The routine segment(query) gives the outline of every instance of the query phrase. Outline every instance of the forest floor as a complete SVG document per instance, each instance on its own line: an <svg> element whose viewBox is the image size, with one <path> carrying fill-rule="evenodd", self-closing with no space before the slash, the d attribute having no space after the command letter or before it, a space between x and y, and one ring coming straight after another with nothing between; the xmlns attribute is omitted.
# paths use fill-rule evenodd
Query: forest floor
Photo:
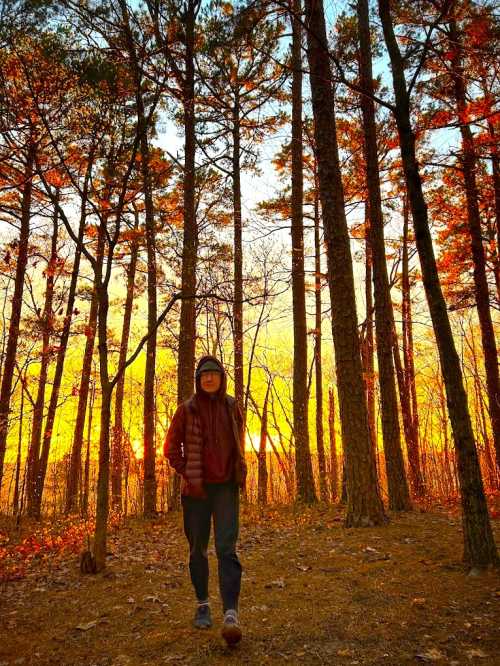
<svg viewBox="0 0 500 666"><path fill-rule="evenodd" d="M16 580L0 583L0 664L35 664L136 666L154 664L194 665L273 664L359 664L398 665L423 663L500 665L500 579L496 571L467 576L461 564L462 542L460 519L456 504L391 516L391 523L385 528L344 529L339 507L294 508L290 507L270 508L262 511L252 506L242 507L239 552L244 570L239 610L244 637L237 649L227 649L220 635L221 609L218 594L215 552L211 543L210 555L213 628L199 631L191 627L194 605L187 565L187 549L179 514L170 514L151 521L128 519L111 533L107 571L98 575L80 575L78 557L82 534L51 537L52 550L40 537L36 553L15 572L13 547L19 555L23 534L10 532L8 523L0 524L4 542L3 559ZM500 546L500 520L494 519L497 542ZM71 547L57 549L67 539ZM36 542L25 542L26 550Z"/></svg>

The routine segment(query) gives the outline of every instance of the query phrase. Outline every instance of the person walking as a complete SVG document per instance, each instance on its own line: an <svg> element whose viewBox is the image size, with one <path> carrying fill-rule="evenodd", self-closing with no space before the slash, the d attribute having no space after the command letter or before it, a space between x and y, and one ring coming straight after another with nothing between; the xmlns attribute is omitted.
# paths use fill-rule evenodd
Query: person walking
<svg viewBox="0 0 500 666"><path fill-rule="evenodd" d="M236 552L236 545L239 529L239 490L245 486L247 470L244 452L244 432L243 417L235 399L226 393L227 379L224 367L216 357L208 355L199 359L195 374L196 391L193 396L178 406L165 438L164 454L171 466L182 476L181 493L184 529L189 545L189 570L197 601L193 624L197 628L208 628L212 626L208 589L209 572L207 550L213 516L220 593L224 612L222 636L230 646L241 641L242 633L238 616L238 606L241 584L242 567Z"/></svg>

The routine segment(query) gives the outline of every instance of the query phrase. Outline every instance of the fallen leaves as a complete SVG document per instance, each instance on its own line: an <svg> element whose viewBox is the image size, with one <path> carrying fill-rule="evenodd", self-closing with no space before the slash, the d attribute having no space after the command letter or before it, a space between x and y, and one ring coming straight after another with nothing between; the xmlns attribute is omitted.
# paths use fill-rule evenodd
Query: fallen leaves
<svg viewBox="0 0 500 666"><path fill-rule="evenodd" d="M446 655L442 653L439 649L435 648L429 648L429 649L416 655L416 659L420 661L427 662L436 662L441 661L446 659Z"/></svg>
<svg viewBox="0 0 500 666"><path fill-rule="evenodd" d="M285 587L285 582L283 578L279 578L277 579L272 581L264 585L265 588L271 588L276 587L280 589L286 588Z"/></svg>
<svg viewBox="0 0 500 666"><path fill-rule="evenodd" d="M454 666L491 662L498 621L497 609L500 592L495 581L482 577L471 582L459 569L441 571L435 565L445 557L451 561L460 548L458 533L439 520L439 531L426 513L395 518L389 527L368 532L331 527L331 534L312 528L318 521L302 521L298 527L292 513L278 512L279 530L262 524L252 522L243 509L241 531L249 547L240 553L243 569L241 608L247 663L336 664L373 664L433 663ZM214 603L214 630L201 636L192 629L191 585L187 568L187 547L182 530L181 516L167 516L157 526L130 520L110 538L110 548L115 554L108 571L114 576L80 577L74 555L45 559L35 558L26 580L4 586L8 602L17 613L0 618L0 634L7 635L4 650L25 657L25 663L47 663L56 643L60 663L99 663L103 653L109 654L109 666L132 666L139 663L227 663L217 630L218 602L216 563L213 541L209 550L211 598ZM391 567L372 565L369 560L391 552ZM22 640L35 635L41 658L35 658L29 640ZM434 566L428 567L418 561L425 555ZM406 542L412 529L415 534L414 544ZM100 625L109 622L105 632Z"/></svg>
<svg viewBox="0 0 500 666"><path fill-rule="evenodd" d="M84 632L89 630L94 627L98 625L98 620L94 620L89 622L80 624L75 627L77 630L84 631Z"/></svg>
<svg viewBox="0 0 500 666"><path fill-rule="evenodd" d="M469 660L471 660L477 658L487 658L489 655L484 652L483 650L477 648L474 648L466 650L466 655Z"/></svg>

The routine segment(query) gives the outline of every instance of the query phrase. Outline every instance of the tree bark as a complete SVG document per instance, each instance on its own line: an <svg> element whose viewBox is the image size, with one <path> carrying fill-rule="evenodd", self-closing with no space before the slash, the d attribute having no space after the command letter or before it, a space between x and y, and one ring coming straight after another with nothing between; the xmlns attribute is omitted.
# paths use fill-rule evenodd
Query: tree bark
<svg viewBox="0 0 500 666"><path fill-rule="evenodd" d="M39 457L41 444L45 402L45 394L51 355L50 345L53 327L54 270L57 258L58 222L58 212L56 206L53 215L50 256L47 263L46 276L46 284L44 306L41 318L42 340L41 360L37 391L33 414L31 440L28 456L27 477L27 512L30 517L39 518L41 503L37 503L37 486L39 485L40 463Z"/></svg>
<svg viewBox="0 0 500 666"><path fill-rule="evenodd" d="M96 279L98 287L98 341L101 395L100 427L96 511L93 554L97 573L106 567L107 523L109 512L109 494L110 446L111 405L112 389L109 378L108 363L107 328L107 321L109 306L109 300L107 290L107 286L103 285L101 272L97 270Z"/></svg>
<svg viewBox="0 0 500 666"><path fill-rule="evenodd" d="M463 516L464 538L464 561L472 567L485 567L499 562L491 527L461 370L438 274L428 219L428 215L416 153L415 139L410 120L410 102L404 72L403 62L392 24L389 0L378 0L379 12L390 59L396 103L394 109L400 143L401 155L412 213L416 243L421 265L423 282L437 343L446 391L449 416L451 421L457 454Z"/></svg>
<svg viewBox="0 0 500 666"><path fill-rule="evenodd" d="M366 313L366 328L364 338L361 343L362 355L362 362L367 404L368 420L371 442L376 457L377 453L377 434L375 409L374 360L373 314L373 262L369 228L370 230L369 203L365 207L365 291Z"/></svg>
<svg viewBox="0 0 500 666"><path fill-rule="evenodd" d="M156 323L157 317L157 278L155 224L151 177L149 162L149 146L146 121L143 103L142 92L138 89L137 95L138 117L140 137L141 167L145 208L145 227L147 258L148 333L149 335L146 346L146 359L144 381L144 499L143 511L145 517L152 517L156 512L156 477L155 473L156 451L155 422L155 378L157 331Z"/></svg>
<svg viewBox="0 0 500 666"><path fill-rule="evenodd" d="M186 42L185 47L185 78L183 88L183 103L185 142L183 194L184 226L182 265L182 292L184 297L181 302L178 366L178 401L181 402L189 398L193 391L195 364L196 322L195 302L196 284L196 270L198 238L195 207L195 120L194 97L194 44L195 10L194 4L191 0L188 4L185 27Z"/></svg>
<svg viewBox="0 0 500 666"><path fill-rule="evenodd" d="M394 329L394 319L387 268L385 250L384 227L382 212L375 116L369 17L367 0L358 0L357 7L360 50L360 82L365 94L361 95L361 105L363 120L364 148L366 164L366 178L369 200L370 226L370 241L373 259L373 280L374 286L376 339L381 408L382 429L389 499L389 508L396 511L411 510L411 503L401 445L395 377L392 353L392 337Z"/></svg>
<svg viewBox="0 0 500 666"><path fill-rule="evenodd" d="M83 474L83 483L80 488L80 513L82 517L87 518L88 516L90 471L90 450L94 403L95 401L96 386L95 382L91 382L91 386L89 398L89 403L87 429L87 435L85 459Z"/></svg>
<svg viewBox="0 0 500 666"><path fill-rule="evenodd" d="M238 91L236 88L232 118L232 138L233 144L232 167L233 198L234 236L234 291L233 314L234 366L235 398L246 423L244 399L243 337L243 258L242 235L241 181L240 158L240 115Z"/></svg>
<svg viewBox="0 0 500 666"><path fill-rule="evenodd" d="M146 358L144 380L143 420L144 430L143 440L144 486L143 512L145 517L153 516L156 512L156 480L155 473L156 451L155 426L155 390L156 344L157 336L156 332L157 302L156 286L157 280L155 222L148 131L148 120L144 101L142 69L131 29L127 4L124 0L120 0L123 23L124 35L134 82L137 120L137 131L139 139L140 167L144 204L147 259L148 337L146 348Z"/></svg>
<svg viewBox="0 0 500 666"><path fill-rule="evenodd" d="M403 241L402 264L402 320L403 342L404 374L401 395L404 394L405 408L407 412L408 428L405 432L412 489L416 497L420 498L425 495L425 486L420 463L419 428L419 421L414 360L414 353L411 298L409 275L408 234L409 212L405 194L403 208Z"/></svg>
<svg viewBox="0 0 500 666"><path fill-rule="evenodd" d="M336 501L338 497L338 460L336 443L335 422L335 409L333 388L329 387L329 430L330 452L330 491L332 504Z"/></svg>
<svg viewBox="0 0 500 666"><path fill-rule="evenodd" d="M68 514L77 510L78 488L80 479L81 461L81 454L83 442L86 413L90 384L94 346L96 334L98 310L98 285L94 277L94 284L90 307L89 316L86 327L86 341L82 364L82 373L79 387L77 413L68 475L65 511ZM96 256L97 271L101 272L104 252L104 237L101 227L99 227Z"/></svg>
<svg viewBox="0 0 500 666"><path fill-rule="evenodd" d="M258 503L264 507L267 503L268 470L267 467L266 451L267 435L268 411L268 400L270 387L270 383L269 381L267 388L262 409L260 439L258 457Z"/></svg>
<svg viewBox="0 0 500 666"><path fill-rule="evenodd" d="M347 486L347 503L346 526L378 525L385 522L386 518L378 486L375 458L370 439L360 353L351 252L344 206L344 200L336 135L336 124L334 112L334 99L322 0L305 0L305 21L309 28L307 36L315 138L324 229L327 248L328 272L332 311L332 325L339 396L343 446L346 456Z"/></svg>
<svg viewBox="0 0 500 666"><path fill-rule="evenodd" d="M297 499L306 502L316 501L309 440L308 417L308 375L307 352L307 333L305 289L303 226L303 139L302 116L302 61L301 0L293 0L292 23L292 137L291 152L292 164L291 217L293 326L294 340L293 371L293 429L295 448Z"/></svg>
<svg viewBox="0 0 500 666"><path fill-rule="evenodd" d="M322 349L322 309L321 286L321 255L320 232L319 200L316 187L315 186L314 205L314 236L315 258L315 344L314 348L315 362L316 411L316 443L318 459L320 499L327 502L328 494L325 453L324 444L323 407Z"/></svg>
<svg viewBox="0 0 500 666"><path fill-rule="evenodd" d="M123 456L123 406L125 382L125 371L117 383L115 401L113 438L112 447L112 470L111 474L112 496L112 507L117 511L122 512L122 478ZM123 321L118 366L119 368L125 363L127 356L134 296L134 287L138 254L138 243L136 239L131 243L130 252L130 260L127 270L127 282ZM136 220L135 231L138 227L138 214Z"/></svg>
<svg viewBox="0 0 500 666"><path fill-rule="evenodd" d="M20 492L19 494L20 487L21 459L23 436L24 405L26 375L21 381L22 388L21 393L21 398L19 418L18 447L17 451L16 468L14 489L13 502L13 515L16 516L20 513Z"/></svg>
<svg viewBox="0 0 500 666"><path fill-rule="evenodd" d="M30 226L33 179L33 172L36 147L33 142L28 148L27 153L21 199L21 220L18 247L18 253L10 319L7 342L4 359L2 380L0 388L0 489L2 484L4 464L8 431L11 394L19 333L25 275L28 257L28 246Z"/></svg>

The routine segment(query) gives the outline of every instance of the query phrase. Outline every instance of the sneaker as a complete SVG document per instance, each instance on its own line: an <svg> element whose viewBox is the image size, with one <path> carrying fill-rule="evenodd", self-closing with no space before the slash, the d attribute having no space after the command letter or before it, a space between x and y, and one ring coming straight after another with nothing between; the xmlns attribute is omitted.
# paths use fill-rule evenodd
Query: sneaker
<svg viewBox="0 0 500 666"><path fill-rule="evenodd" d="M239 624L237 612L235 609L228 609L225 613L223 622L222 635L228 645L233 646L240 642L242 636L242 632Z"/></svg>
<svg viewBox="0 0 500 666"><path fill-rule="evenodd" d="M212 623L210 607L208 603L198 604L193 621L193 627L200 629L212 627Z"/></svg>

